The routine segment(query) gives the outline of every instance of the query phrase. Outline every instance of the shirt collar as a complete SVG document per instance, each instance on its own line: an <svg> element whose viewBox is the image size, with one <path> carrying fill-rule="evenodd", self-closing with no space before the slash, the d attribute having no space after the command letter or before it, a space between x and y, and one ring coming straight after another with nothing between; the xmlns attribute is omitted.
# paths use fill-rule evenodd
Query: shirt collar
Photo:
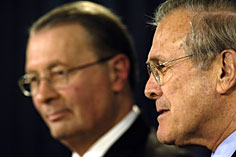
<svg viewBox="0 0 236 157"><path fill-rule="evenodd" d="M140 113L140 110L137 105L133 105L133 107L131 111L124 117L122 121L121 121L111 129L94 143L83 156L84 157L102 157L115 142L129 129L136 119ZM74 152L73 151L72 157L80 157L80 155Z"/></svg>
<svg viewBox="0 0 236 157"><path fill-rule="evenodd" d="M211 157L231 157L235 151L236 149L236 131L234 131L231 135L226 138L217 148L216 151L211 154Z"/></svg>

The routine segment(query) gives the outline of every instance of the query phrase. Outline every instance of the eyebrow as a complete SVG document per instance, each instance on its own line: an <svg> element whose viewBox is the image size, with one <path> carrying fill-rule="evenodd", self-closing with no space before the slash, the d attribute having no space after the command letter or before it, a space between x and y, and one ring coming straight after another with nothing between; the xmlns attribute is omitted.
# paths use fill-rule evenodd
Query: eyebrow
<svg viewBox="0 0 236 157"><path fill-rule="evenodd" d="M159 63L160 62L165 62L165 60L162 56L158 55L157 56L153 56L148 59L147 59L146 63L153 62Z"/></svg>
<svg viewBox="0 0 236 157"><path fill-rule="evenodd" d="M58 66L66 66L66 64L64 64L61 62L57 60L49 64L46 68L47 71L49 71L55 67ZM37 70L30 69L26 69L25 72L25 73L29 74L30 73L38 73Z"/></svg>

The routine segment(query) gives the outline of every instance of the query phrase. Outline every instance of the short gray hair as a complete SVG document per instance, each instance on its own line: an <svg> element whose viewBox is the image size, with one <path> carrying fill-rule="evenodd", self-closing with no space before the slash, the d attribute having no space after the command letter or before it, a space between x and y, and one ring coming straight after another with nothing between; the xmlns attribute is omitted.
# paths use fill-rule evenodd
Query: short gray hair
<svg viewBox="0 0 236 157"><path fill-rule="evenodd" d="M190 30L186 35L186 39L184 44L185 48L187 54L192 54L192 59L196 64L199 68L207 70L214 59L218 54L224 50L228 49L232 49L236 51L236 43L235 45L236 37L236 0L168 0L159 7L155 14L155 18L153 24L158 27L159 24L163 18L171 12L177 9L184 9L196 13L191 20L191 26Z"/></svg>

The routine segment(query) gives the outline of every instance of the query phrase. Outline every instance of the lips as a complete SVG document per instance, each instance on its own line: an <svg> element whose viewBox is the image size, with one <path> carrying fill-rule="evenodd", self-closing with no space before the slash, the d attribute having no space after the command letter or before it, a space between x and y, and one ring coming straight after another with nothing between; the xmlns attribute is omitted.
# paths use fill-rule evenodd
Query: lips
<svg viewBox="0 0 236 157"><path fill-rule="evenodd" d="M156 101L156 109L159 114L159 117L163 115L167 115L165 114L169 113L170 109L169 104L168 106L168 102L167 104L166 101L162 99L158 99L160 100Z"/></svg>
<svg viewBox="0 0 236 157"><path fill-rule="evenodd" d="M158 109L159 116L158 114L157 120L159 123L159 125L161 121L165 119L169 116L171 115L167 114L171 112L170 111L169 109Z"/></svg>
<svg viewBox="0 0 236 157"><path fill-rule="evenodd" d="M159 114L163 114L171 110L166 109L162 109L158 111Z"/></svg>
<svg viewBox="0 0 236 157"><path fill-rule="evenodd" d="M167 113L169 113L170 110L165 108L161 108L163 109L157 109L157 111L159 114L159 116L163 115Z"/></svg>
<svg viewBox="0 0 236 157"><path fill-rule="evenodd" d="M47 115L48 120L51 121L57 121L63 119L69 112L69 110L65 109L63 110L57 111Z"/></svg>
<svg viewBox="0 0 236 157"><path fill-rule="evenodd" d="M163 114L170 111L170 108L171 106L168 100L168 99L165 98L165 96L160 97L159 99L157 99L155 103L157 112L160 114Z"/></svg>

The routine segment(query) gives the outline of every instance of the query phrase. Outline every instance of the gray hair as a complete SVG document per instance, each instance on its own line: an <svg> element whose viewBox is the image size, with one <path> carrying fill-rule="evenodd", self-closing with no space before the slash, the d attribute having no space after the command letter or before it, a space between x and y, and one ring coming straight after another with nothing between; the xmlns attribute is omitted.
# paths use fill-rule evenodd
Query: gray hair
<svg viewBox="0 0 236 157"><path fill-rule="evenodd" d="M236 37L236 0L168 0L160 6L155 14L155 20L153 24L158 27L159 24L163 18L171 12L177 9L184 9L196 13L191 20L190 24L191 26L190 31L186 34L185 47L186 53L192 55L192 60L199 68L207 70L216 56L222 52L223 50L232 49L236 51L236 43L235 45Z"/></svg>
<svg viewBox="0 0 236 157"><path fill-rule="evenodd" d="M135 63L136 58L134 50L133 42L129 33L125 25L121 22L120 18L108 9L98 4L92 2L86 1L80 1L78 2L74 2L63 5L54 9L43 16L36 21L32 26L29 31L30 35L31 36L40 31L44 29L49 29L61 25L65 24L76 23L84 27L87 32L91 35L93 45L96 51L96 55L102 57L113 56L120 53L124 54L129 58L131 67L129 78L130 83L133 88L136 80L137 69Z"/></svg>

